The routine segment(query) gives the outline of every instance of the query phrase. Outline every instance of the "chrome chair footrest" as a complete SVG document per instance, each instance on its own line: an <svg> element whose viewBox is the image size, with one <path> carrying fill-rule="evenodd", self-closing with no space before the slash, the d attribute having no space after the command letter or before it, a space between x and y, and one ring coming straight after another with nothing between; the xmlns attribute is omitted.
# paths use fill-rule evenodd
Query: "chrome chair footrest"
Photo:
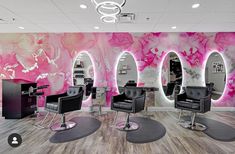
<svg viewBox="0 0 235 154"><path fill-rule="evenodd" d="M183 127L184 128L192 130L201 131L203 131L207 129L207 127L205 125L198 123L195 122L193 126L191 121L182 121L178 123L180 124L179 125Z"/></svg>
<svg viewBox="0 0 235 154"><path fill-rule="evenodd" d="M67 121L66 123L65 121L65 125L60 124L62 123L56 123L54 124L49 128L53 131L60 131L70 129L76 126L76 123L71 121Z"/></svg>
<svg viewBox="0 0 235 154"><path fill-rule="evenodd" d="M120 122L116 124L116 128L122 131L131 131L136 130L140 127L139 126L137 123L133 122L129 122L127 126L126 121L121 121L123 122Z"/></svg>

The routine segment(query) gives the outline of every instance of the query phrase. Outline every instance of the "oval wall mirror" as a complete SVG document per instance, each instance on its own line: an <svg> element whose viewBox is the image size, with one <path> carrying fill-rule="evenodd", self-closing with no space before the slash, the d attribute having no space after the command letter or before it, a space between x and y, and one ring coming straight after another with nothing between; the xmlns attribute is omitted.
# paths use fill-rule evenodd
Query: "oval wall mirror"
<svg viewBox="0 0 235 154"><path fill-rule="evenodd" d="M91 90L93 86L94 80L94 68L92 64L92 62L90 56L85 52L81 52L83 53L79 53L74 63L73 70L73 84L76 86L82 86L84 90L84 93L83 100L86 100L91 94Z"/></svg>
<svg viewBox="0 0 235 154"><path fill-rule="evenodd" d="M173 52L169 52L165 57L162 65L161 78L162 88L165 95L168 99L173 100L174 100L174 96L179 93L181 88L182 82L182 69L181 62L177 54Z"/></svg>
<svg viewBox="0 0 235 154"><path fill-rule="evenodd" d="M130 53L126 52L124 52L120 57L118 62L116 74L116 79L119 92L119 93L123 92L123 87L130 86L137 86L138 77L137 66L134 58Z"/></svg>
<svg viewBox="0 0 235 154"><path fill-rule="evenodd" d="M207 61L205 71L205 81L206 85L208 88L211 95L212 100L218 100L222 95L224 91L226 82L226 70L224 61L222 55L217 52L212 52L208 58Z"/></svg>

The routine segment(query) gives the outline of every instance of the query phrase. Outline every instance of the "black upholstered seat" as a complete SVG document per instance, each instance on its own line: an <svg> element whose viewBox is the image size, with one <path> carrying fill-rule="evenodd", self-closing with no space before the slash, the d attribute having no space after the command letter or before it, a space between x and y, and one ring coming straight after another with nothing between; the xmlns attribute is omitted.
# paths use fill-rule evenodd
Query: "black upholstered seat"
<svg viewBox="0 0 235 154"><path fill-rule="evenodd" d="M51 95L46 97L46 103L45 108L47 111L57 113L62 115L62 123L57 127L58 126L54 126L57 128L53 129L53 125L52 128L53 130L62 130L70 128L76 125L71 122L65 122L65 117L64 113L73 111L78 110L82 109L81 108L83 96L84 91L83 91L82 87L78 86L70 86L66 92L62 94L55 95Z"/></svg>
<svg viewBox="0 0 235 154"><path fill-rule="evenodd" d="M199 109L200 105L199 103L194 103L187 101L180 101L176 102L179 107L182 107L188 109L186 108Z"/></svg>
<svg viewBox="0 0 235 154"><path fill-rule="evenodd" d="M210 111L211 103L211 94L209 91L208 87L190 86L184 88L184 93L176 95L175 100L175 108L179 108L177 109L192 111L193 114L192 117L191 125L186 127L190 127L191 129L195 129L204 130L205 128L206 127L201 124L195 123L195 119L196 113L204 113L208 111ZM195 127L199 126L198 127L198 128Z"/></svg>
<svg viewBox="0 0 235 154"><path fill-rule="evenodd" d="M124 109L131 110L132 110L132 104L129 102L116 102L112 105L116 108Z"/></svg>
<svg viewBox="0 0 235 154"><path fill-rule="evenodd" d="M145 92L142 87L126 86L128 87L124 87L124 91L122 94L115 96L112 97L111 108L112 110L124 112L128 113L128 117L125 123L122 123L120 126L121 129L126 129L130 130L131 129L131 125L129 121L129 114L132 113L136 113L141 111L144 109L145 99ZM139 126L137 125L136 125L134 126Z"/></svg>
<svg viewBox="0 0 235 154"><path fill-rule="evenodd" d="M124 93L120 94L121 95L113 96L112 98L111 109L113 110L125 112L134 113L139 112L144 109L145 97L145 91L140 87L125 87L124 89Z"/></svg>
<svg viewBox="0 0 235 154"><path fill-rule="evenodd" d="M202 113L206 112L210 110L211 102L210 97L211 99L211 95L208 94L208 88L206 87L189 86L184 88L185 90L185 92L176 96L175 103L175 107L181 109L197 112Z"/></svg>

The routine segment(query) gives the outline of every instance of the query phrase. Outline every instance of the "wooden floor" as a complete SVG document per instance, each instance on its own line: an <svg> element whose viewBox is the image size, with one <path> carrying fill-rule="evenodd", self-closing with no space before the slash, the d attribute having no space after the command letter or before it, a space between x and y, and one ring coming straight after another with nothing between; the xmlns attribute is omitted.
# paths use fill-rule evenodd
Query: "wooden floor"
<svg viewBox="0 0 235 154"><path fill-rule="evenodd" d="M110 112L107 116L98 119L102 122L101 128L91 135L87 137L77 140L60 144L54 144L49 142L49 138L55 133L47 129L38 129L32 125L36 122L31 118L26 118L18 120L6 120L1 117L0 120L0 153L3 154L7 153L16 154L38 153L42 154L46 153L65 154L75 153L88 154L135 154L178 153L176 154L193 153L197 154L213 153L219 154L228 153L235 154L235 142L225 142L217 141L209 137L205 133L187 130L177 125L177 112L161 112L151 112L155 114L152 118L162 123L166 128L167 132L164 137L157 141L145 144L135 144L127 142L125 137L125 132L122 132L110 127L114 116L114 112ZM221 121L235 128L235 112L209 112L204 116ZM23 141L20 147L12 148L8 145L7 140L8 135L12 133L17 133L21 134ZM67 115L68 119L78 116L92 116L87 112L74 112ZM141 114L137 114L136 116L141 116Z"/></svg>

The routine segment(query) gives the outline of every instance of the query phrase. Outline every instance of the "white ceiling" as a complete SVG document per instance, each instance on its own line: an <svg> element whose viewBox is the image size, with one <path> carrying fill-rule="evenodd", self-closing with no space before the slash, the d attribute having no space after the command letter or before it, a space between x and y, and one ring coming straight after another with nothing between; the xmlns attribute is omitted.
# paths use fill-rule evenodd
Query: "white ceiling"
<svg viewBox="0 0 235 154"><path fill-rule="evenodd" d="M0 33L15 32L183 32L187 31L204 32L220 32L235 31L235 0L127 0L127 2L123 8L122 13L135 13L136 18L134 23L117 23L113 24L103 23L100 21L99 16L90 0L0 0L0 19L3 19L7 21L0 21ZM197 2L200 3L200 7L196 9L192 9L192 4ZM81 9L79 4L83 4L87 5L87 9ZM94 26L99 26L101 29L94 29ZM176 29L171 29L172 26L176 26ZM20 29L17 27L23 27L26 29ZM148 20L145 18L151 18Z"/></svg>

